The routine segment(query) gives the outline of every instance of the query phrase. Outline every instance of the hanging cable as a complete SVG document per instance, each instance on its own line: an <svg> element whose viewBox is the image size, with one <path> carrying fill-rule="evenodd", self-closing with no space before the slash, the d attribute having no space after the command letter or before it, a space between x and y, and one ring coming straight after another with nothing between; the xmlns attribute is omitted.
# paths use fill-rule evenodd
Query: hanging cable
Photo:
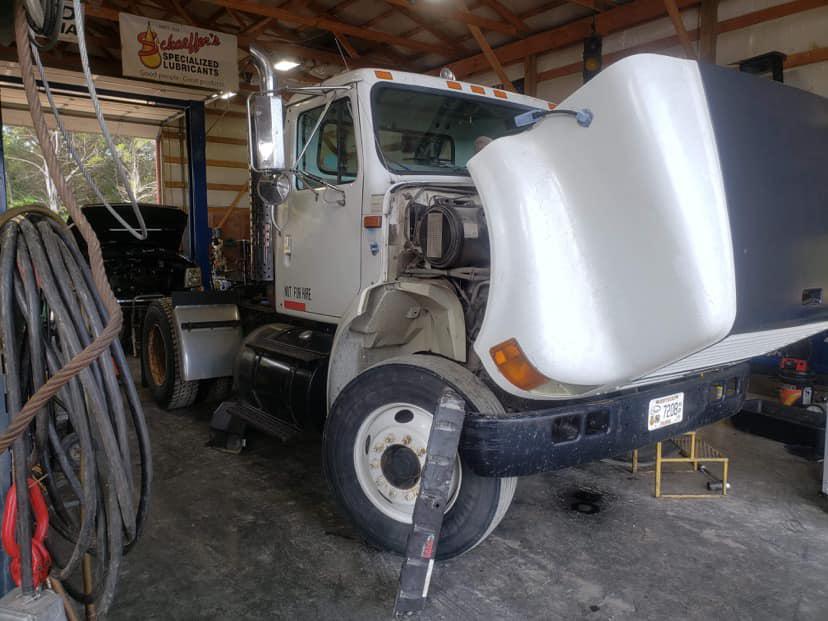
<svg viewBox="0 0 828 621"><path fill-rule="evenodd" d="M64 178L48 132L36 85L27 16L22 3L18 3L15 16L15 35L24 87L38 141L51 179L87 247L89 265L67 226L48 210L33 208L12 210L0 218L0 334L10 423L0 436L0 452L13 446L14 492L17 502L17 543L20 555L21 581L24 590L32 591L32 526L29 511L29 478L40 482L45 491L51 529L47 544L54 563L52 570L69 595L103 615L112 602L122 555L134 545L146 521L151 485L151 456L148 432L137 393L118 338L123 316L106 278L100 244ZM133 463L132 445L137 445L138 463Z"/></svg>
<svg viewBox="0 0 828 621"><path fill-rule="evenodd" d="M91 72L85 38L84 11L81 0L73 0L73 6L81 64L90 96L98 123L116 168L116 172L124 184L129 199L139 226L140 232L133 227L126 224L117 216L118 220L126 227L129 233L138 239L143 240L147 239L147 228L142 214L139 207L126 171L118 153L104 117ZM107 209L114 215L114 209L104 200Z"/></svg>
<svg viewBox="0 0 828 621"><path fill-rule="evenodd" d="M145 239L146 228L139 208L136 212L143 233L139 233L132 225L125 220L103 195L99 187L92 178L88 170L77 153L70 135L66 129L61 116L54 100L52 91L42 64L37 46L32 46L32 55L34 59L54 118L68 152L74 161L88 185L92 189L99 201L109 212L126 230L139 239Z"/></svg>

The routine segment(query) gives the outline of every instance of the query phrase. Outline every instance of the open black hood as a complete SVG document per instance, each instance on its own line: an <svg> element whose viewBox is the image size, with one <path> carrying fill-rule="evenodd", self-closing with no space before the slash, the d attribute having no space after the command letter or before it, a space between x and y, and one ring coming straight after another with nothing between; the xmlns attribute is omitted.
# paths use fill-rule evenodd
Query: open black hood
<svg viewBox="0 0 828 621"><path fill-rule="evenodd" d="M187 223L188 215L178 208L153 204L140 203L139 206L148 230L148 236L146 240L141 241L128 232L121 223L116 220L102 204L88 205L83 207L83 212L96 234L102 245L119 244L139 245L156 248L163 248L174 252L178 252ZM131 205L127 203L114 203L113 207L125 221L138 229L138 224Z"/></svg>

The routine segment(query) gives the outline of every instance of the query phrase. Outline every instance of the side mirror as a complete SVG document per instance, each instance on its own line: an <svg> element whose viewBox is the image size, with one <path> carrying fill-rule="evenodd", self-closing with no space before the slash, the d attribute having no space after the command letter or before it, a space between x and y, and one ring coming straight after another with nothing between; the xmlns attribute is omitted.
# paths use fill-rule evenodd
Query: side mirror
<svg viewBox="0 0 828 621"><path fill-rule="evenodd" d="M280 97L271 93L254 93L247 98L248 118L248 132L250 165L252 170L256 172L285 170L286 166L282 109L282 101Z"/></svg>

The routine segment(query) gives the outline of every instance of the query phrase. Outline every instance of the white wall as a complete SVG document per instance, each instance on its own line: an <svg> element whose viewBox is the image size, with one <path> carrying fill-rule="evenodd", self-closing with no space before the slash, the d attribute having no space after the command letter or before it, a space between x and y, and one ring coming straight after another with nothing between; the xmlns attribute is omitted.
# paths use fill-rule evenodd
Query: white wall
<svg viewBox="0 0 828 621"><path fill-rule="evenodd" d="M228 106L222 101L207 104L206 127L208 132L206 146L208 193L208 208L224 208L229 206L237 194L235 190L224 190L210 189L210 184L227 184L238 185L247 184L249 177L247 166L247 146L217 142L213 139L227 138L246 141L247 132L245 119L238 116L243 114L244 108L233 103ZM175 138L165 137L162 142L162 175L164 179L164 203L184 207L186 203L186 188L178 188L170 187L170 181L174 184L186 183L186 145ZM164 128L164 133L183 133L183 122L178 121ZM210 162L219 160L238 163L240 167L211 166ZM249 198L246 193L237 204L237 208L246 210L249 206ZM230 114L220 115L226 108ZM177 159L182 159L185 163L179 163Z"/></svg>
<svg viewBox="0 0 828 621"><path fill-rule="evenodd" d="M788 54L799 53L820 47L828 47L828 6L818 8L719 35L717 43L717 63L725 65L770 51L780 51ZM676 35L670 19L664 18L603 37L603 54L616 52L641 44ZM792 68L784 73L786 83L828 97L828 61ZM557 102L565 98L582 84L581 72L538 83L538 97ZM777 5L785 4L787 0L721 0L717 19L721 21ZM582 46L579 44L538 56L538 73L581 61ZM465 81L494 85L499 81L492 71L467 77ZM699 17L696 8L681 12L687 30L697 29ZM523 77L523 63L507 67L506 72L512 80ZM681 49L677 47L659 52L666 54L681 55Z"/></svg>

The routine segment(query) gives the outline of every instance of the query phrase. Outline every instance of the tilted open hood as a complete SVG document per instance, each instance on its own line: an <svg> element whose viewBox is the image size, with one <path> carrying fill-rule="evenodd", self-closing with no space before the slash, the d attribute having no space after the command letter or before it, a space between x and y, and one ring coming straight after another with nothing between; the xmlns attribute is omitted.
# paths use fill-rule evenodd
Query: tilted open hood
<svg viewBox="0 0 828 621"><path fill-rule="evenodd" d="M149 247L161 248L175 252L179 250L183 234L186 229L188 217L186 213L178 208L153 204L140 203L139 207L147 227L148 236L146 240L139 240L129 233L122 224L117 221L103 205L87 205L83 207L83 212L96 234L102 245L117 244L141 245ZM130 203L117 203L112 205L123 219L137 229L138 225Z"/></svg>
<svg viewBox="0 0 828 621"><path fill-rule="evenodd" d="M472 159L468 166L484 206L491 236L492 282L486 315L474 347L492 378L508 392L539 398L563 398L611 391L647 376L726 339L733 331L816 330L828 316L824 305L802 306L802 289L828 286L828 100L763 79L726 69L663 56L641 54L613 64L559 105L559 109L590 109L595 116L590 127L581 127L572 116L550 115L524 133L495 140ZM550 381L529 392L516 389L497 370L489 349L514 337L529 360ZM756 354L731 348L705 360L708 367ZM796 339L787 334L760 346L768 350Z"/></svg>

